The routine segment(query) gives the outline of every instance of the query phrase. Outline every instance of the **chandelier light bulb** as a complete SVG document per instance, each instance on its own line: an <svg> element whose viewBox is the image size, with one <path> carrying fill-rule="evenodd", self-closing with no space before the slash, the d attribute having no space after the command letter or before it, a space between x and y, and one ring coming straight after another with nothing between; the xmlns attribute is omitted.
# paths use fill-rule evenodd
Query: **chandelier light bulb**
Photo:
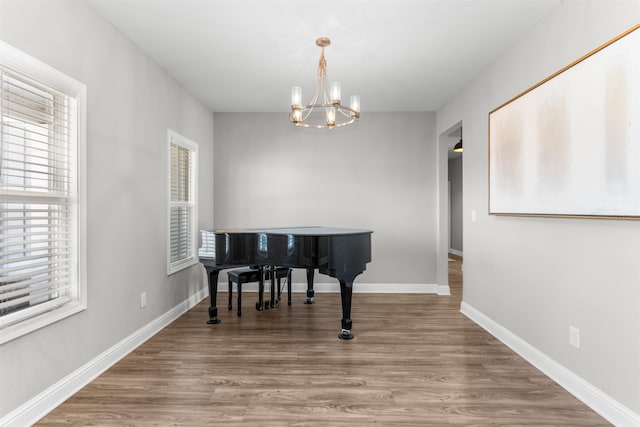
<svg viewBox="0 0 640 427"><path fill-rule="evenodd" d="M340 82L336 81L332 81L330 85L330 96L331 104L337 104L339 105L341 101L341 91Z"/></svg>
<svg viewBox="0 0 640 427"><path fill-rule="evenodd" d="M291 117L291 121L296 124L301 122L302 120L302 113L301 109L297 108L296 108L292 110Z"/></svg>
<svg viewBox="0 0 640 427"><path fill-rule="evenodd" d="M302 88L300 87L294 87L292 88L291 97L291 104L292 108L299 108L301 107L302 97Z"/></svg>
<svg viewBox="0 0 640 427"><path fill-rule="evenodd" d="M359 117L360 109L360 97L357 95L353 95L350 97L350 101L351 115Z"/></svg>
<svg viewBox="0 0 640 427"><path fill-rule="evenodd" d="M331 128L335 126L336 118L336 108L334 107L329 107L327 108L326 109L326 123L329 128Z"/></svg>

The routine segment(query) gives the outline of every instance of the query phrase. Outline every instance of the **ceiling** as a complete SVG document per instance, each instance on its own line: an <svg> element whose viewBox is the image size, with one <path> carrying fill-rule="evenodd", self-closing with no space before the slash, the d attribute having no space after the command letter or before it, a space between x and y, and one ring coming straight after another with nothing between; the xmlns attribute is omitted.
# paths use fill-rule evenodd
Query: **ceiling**
<svg viewBox="0 0 640 427"><path fill-rule="evenodd" d="M329 37L332 41L325 51L328 79L341 81L343 100L354 94L360 95L363 115L368 111L433 111L439 108L561 1L556 0L326 1L296 0L292 1L204 0L89 0L90 4L213 112L285 112L289 109L291 86L303 87L303 101L308 102L315 88L317 62L321 51L314 43L319 36Z"/></svg>

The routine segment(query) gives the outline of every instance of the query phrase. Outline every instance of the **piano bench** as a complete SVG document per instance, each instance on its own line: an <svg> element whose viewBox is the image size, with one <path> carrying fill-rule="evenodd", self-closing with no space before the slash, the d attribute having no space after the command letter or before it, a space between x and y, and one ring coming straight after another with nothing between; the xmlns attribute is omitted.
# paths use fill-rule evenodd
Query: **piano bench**
<svg viewBox="0 0 640 427"><path fill-rule="evenodd" d="M228 309L232 310L232 299L233 283L237 283L237 315L241 317L241 305L242 283L259 282L261 277L262 271L258 268L243 268L232 270L227 273L228 277Z"/></svg>

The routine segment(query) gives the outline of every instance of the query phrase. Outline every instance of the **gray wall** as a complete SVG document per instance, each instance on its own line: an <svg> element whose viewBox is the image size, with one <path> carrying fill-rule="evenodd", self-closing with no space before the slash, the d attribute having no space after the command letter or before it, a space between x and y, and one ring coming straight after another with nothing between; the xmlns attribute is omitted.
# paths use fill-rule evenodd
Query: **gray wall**
<svg viewBox="0 0 640 427"><path fill-rule="evenodd" d="M298 128L289 123L286 113L245 114L241 113L215 113L214 117L215 165L215 219L217 228L310 225L357 227L374 230L372 245L372 261L356 282L430 284L436 283L435 259L436 207L434 202L436 193L435 113L367 113L356 126L326 131ZM294 282L304 282L302 272L295 272ZM334 280L323 276L317 279L327 283Z"/></svg>
<svg viewBox="0 0 640 427"><path fill-rule="evenodd" d="M450 202L451 211L450 214L450 248L460 252L463 251L463 166L463 157L459 156L448 161L448 176L451 187Z"/></svg>
<svg viewBox="0 0 640 427"><path fill-rule="evenodd" d="M637 1L573 2L562 3L532 31L506 52L438 112L438 134L460 121L464 121L464 251L465 259L464 302L492 319L545 354L636 412L640 414L640 221L499 217L488 216L488 112L600 45L640 22L640 5ZM569 345L569 325L581 329L582 348L578 350ZM477 222L471 222L471 210L477 210Z"/></svg>
<svg viewBox="0 0 640 427"><path fill-rule="evenodd" d="M208 111L84 2L1 2L0 39L43 61L87 85L88 101L87 113L88 249L88 308L83 312L0 346L0 418L175 306L204 287L202 267L197 265L170 277L166 276L167 128L171 128L200 144L200 219L202 227L211 227L213 214L212 177L213 149L213 116ZM147 292L148 304L142 311L139 307L139 294Z"/></svg>

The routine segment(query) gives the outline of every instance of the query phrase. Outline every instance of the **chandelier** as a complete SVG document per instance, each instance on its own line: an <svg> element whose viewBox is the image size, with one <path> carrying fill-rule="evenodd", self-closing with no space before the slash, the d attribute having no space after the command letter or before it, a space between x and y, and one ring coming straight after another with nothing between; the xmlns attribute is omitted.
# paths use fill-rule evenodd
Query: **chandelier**
<svg viewBox="0 0 640 427"><path fill-rule="evenodd" d="M291 122L295 125L310 128L327 128L342 127L353 123L359 119L360 113L360 99L358 95L350 96L350 107L341 104L341 96L340 83L334 80L328 87L326 72L327 63L324 54L324 48L330 44L330 38L321 37L316 40L316 45L322 48L322 50L318 64L318 78L316 91L309 105L302 105L302 87L293 87L291 94L291 112L289 116ZM323 102L318 103L318 98L322 94Z"/></svg>

